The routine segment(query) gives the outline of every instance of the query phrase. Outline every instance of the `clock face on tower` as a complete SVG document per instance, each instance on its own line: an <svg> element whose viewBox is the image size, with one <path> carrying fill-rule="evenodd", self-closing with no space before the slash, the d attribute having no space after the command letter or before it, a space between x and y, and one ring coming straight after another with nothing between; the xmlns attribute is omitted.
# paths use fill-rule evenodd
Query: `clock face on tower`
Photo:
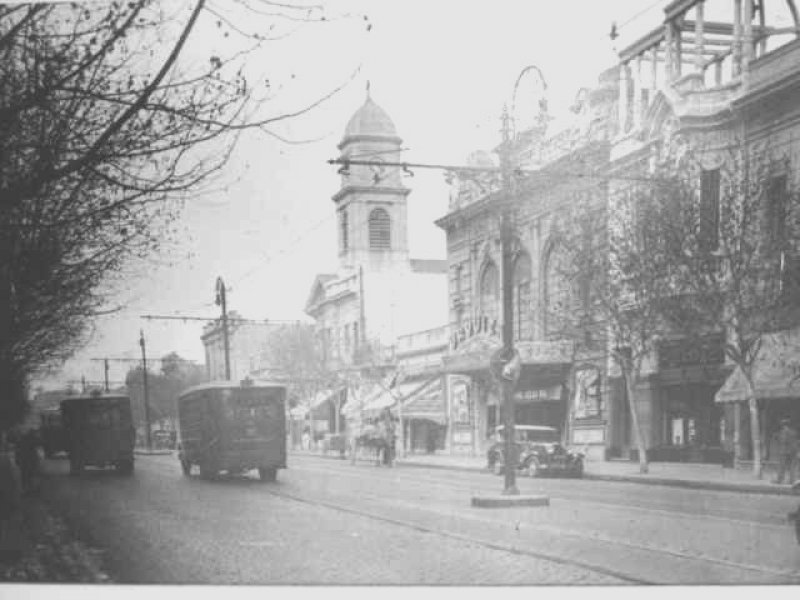
<svg viewBox="0 0 800 600"><path fill-rule="evenodd" d="M371 160L376 163L382 163L380 164L371 164L370 168L372 175L372 180L374 185L380 184L384 178L386 174L386 165L382 164L384 161L380 158L375 158Z"/></svg>

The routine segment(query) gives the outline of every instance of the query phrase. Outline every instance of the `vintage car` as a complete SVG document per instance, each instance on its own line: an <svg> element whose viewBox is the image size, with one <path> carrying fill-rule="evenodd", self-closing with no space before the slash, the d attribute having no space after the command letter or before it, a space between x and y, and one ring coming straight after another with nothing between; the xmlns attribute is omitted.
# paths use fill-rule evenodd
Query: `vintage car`
<svg viewBox="0 0 800 600"><path fill-rule="evenodd" d="M562 445L559 431L551 426L515 425L514 438L517 455L517 468L522 472L532 477L547 476L546 475L575 477L579 478L583 476L584 462L582 453L569 450ZM503 472L504 456L504 425L496 427L497 440L487 451L487 466L499 474Z"/></svg>

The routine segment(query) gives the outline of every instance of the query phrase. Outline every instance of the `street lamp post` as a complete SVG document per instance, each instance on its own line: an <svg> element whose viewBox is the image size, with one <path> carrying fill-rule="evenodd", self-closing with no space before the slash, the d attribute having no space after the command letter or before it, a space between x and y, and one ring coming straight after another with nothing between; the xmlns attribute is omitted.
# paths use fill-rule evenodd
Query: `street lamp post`
<svg viewBox="0 0 800 600"><path fill-rule="evenodd" d="M230 351L226 296L226 290L224 282L221 276L216 280L216 304L221 306L221 317L224 348L225 372L226 381L231 379L230 364Z"/></svg>
<svg viewBox="0 0 800 600"><path fill-rule="evenodd" d="M506 360L510 361L514 355L513 338L513 259L512 253L513 227L511 221L511 210L516 197L511 173L510 154L511 133L510 118L505 106L502 117L502 140L499 154L502 180L500 235L501 239L502 312L502 352ZM504 419L505 438L504 443L504 495L518 495L519 491L516 484L516 474L517 460L515 442L515 409L514 392L516 385L514 378L505 379L501 374L500 381Z"/></svg>

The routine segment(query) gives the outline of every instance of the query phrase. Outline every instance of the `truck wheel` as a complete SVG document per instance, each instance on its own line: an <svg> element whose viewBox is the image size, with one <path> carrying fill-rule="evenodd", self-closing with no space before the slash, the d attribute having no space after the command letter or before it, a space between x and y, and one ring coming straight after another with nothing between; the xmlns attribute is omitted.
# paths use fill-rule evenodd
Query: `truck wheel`
<svg viewBox="0 0 800 600"><path fill-rule="evenodd" d="M191 464L188 460L181 459L180 462L182 471L185 476L190 476L191 472Z"/></svg>
<svg viewBox="0 0 800 600"><path fill-rule="evenodd" d="M259 467L258 471L260 479L264 482L275 482L277 477L277 469L275 468Z"/></svg>
<svg viewBox="0 0 800 600"><path fill-rule="evenodd" d="M81 461L76 458L70 457L70 467L69 474L72 476L77 476L81 474L83 470L83 465Z"/></svg>
<svg viewBox="0 0 800 600"><path fill-rule="evenodd" d="M117 463L117 470L123 475L129 476L133 473L134 469L134 461L131 459L127 459L121 461Z"/></svg>
<svg viewBox="0 0 800 600"><path fill-rule="evenodd" d="M215 470L213 470L209 464L201 461L200 466L200 475L201 479L209 480L214 479L217 473Z"/></svg>

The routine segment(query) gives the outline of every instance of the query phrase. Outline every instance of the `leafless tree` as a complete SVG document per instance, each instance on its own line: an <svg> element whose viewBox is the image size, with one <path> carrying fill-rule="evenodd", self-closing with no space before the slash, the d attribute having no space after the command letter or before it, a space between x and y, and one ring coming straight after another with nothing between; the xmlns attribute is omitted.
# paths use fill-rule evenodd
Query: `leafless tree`
<svg viewBox="0 0 800 600"><path fill-rule="evenodd" d="M297 109L268 114L277 93L268 80L254 81L246 63L252 52L289 34L295 27L332 20L320 8L259 0L238 0L223 7L208 0L162 3L155 0L0 5L0 385L7 392L0 401L0 421L15 420L23 403L25 379L40 368L67 357L86 340L93 318L109 310L108 297L123 279L123 269L133 261L150 256L176 235L176 221L183 202L221 173L241 132L253 129L276 135L270 126L309 111L337 90L330 90ZM180 60L194 43L193 60ZM216 42L209 43L209 32L217 33ZM209 46L201 61L196 57Z"/></svg>

